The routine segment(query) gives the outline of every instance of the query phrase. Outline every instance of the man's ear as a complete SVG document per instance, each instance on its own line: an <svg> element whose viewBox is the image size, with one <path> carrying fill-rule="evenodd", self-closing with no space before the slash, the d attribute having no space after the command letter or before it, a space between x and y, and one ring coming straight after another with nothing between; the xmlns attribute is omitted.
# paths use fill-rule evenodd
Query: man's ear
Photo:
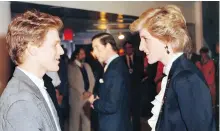
<svg viewBox="0 0 220 131"><path fill-rule="evenodd" d="M108 49L112 49L112 47L110 43L107 43L106 46Z"/></svg>
<svg viewBox="0 0 220 131"><path fill-rule="evenodd" d="M27 48L28 55L29 54L32 56L36 56L38 51L38 47L36 46L32 43L28 43Z"/></svg>

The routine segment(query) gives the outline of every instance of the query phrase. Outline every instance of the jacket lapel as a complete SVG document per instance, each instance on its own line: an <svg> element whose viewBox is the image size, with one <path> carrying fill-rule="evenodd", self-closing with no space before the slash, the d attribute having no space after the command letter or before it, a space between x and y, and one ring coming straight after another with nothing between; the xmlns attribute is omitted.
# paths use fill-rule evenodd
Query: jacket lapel
<svg viewBox="0 0 220 131"><path fill-rule="evenodd" d="M37 86L26 74L17 68L16 68L13 75L15 78L25 83L26 85L27 83L27 88L32 91L30 92L37 97L40 101L42 101L47 113L46 113L49 117L51 119L48 119L46 116L46 118L49 123L50 120L50 124L52 124L52 127L50 127L54 129L52 130L56 130L56 127L55 122L49 107L45 99ZM46 112L45 111L41 109L42 113Z"/></svg>
<svg viewBox="0 0 220 131"><path fill-rule="evenodd" d="M187 65L187 60L185 56L183 55L182 55L176 59L172 64L168 77L168 79L165 91L164 96L163 98L164 102L161 108L160 114L159 115L158 120L156 124L156 131L158 131L160 127L161 122L161 118L165 116L163 116L164 114L163 115L164 111L164 104L166 100L167 95L169 87L170 87L169 85L171 81L172 80L173 80L178 73L184 70L189 70L188 66Z"/></svg>
<svg viewBox="0 0 220 131"><path fill-rule="evenodd" d="M41 93L37 86L38 85L34 85L36 84L23 72L17 68L16 68L14 72L13 76L20 81L25 82L23 83L27 84L28 89L32 91L32 92L36 97L42 101L43 99L41 98L43 98Z"/></svg>

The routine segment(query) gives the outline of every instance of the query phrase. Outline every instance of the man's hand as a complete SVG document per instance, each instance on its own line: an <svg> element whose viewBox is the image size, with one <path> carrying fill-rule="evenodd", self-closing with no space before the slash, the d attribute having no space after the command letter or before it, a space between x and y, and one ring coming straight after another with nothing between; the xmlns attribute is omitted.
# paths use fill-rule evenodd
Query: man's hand
<svg viewBox="0 0 220 131"><path fill-rule="evenodd" d="M56 93L56 96L58 104L61 105L62 103L63 97L64 96L60 95L59 90L55 89Z"/></svg>
<svg viewBox="0 0 220 131"><path fill-rule="evenodd" d="M148 76L145 77L140 81L143 82L148 79Z"/></svg>
<svg viewBox="0 0 220 131"><path fill-rule="evenodd" d="M83 100L87 100L92 94L91 92L84 92L82 98L83 96Z"/></svg>
<svg viewBox="0 0 220 131"><path fill-rule="evenodd" d="M88 100L92 105L94 101L98 99L100 98L98 97L97 95L95 99L94 95L91 95Z"/></svg>

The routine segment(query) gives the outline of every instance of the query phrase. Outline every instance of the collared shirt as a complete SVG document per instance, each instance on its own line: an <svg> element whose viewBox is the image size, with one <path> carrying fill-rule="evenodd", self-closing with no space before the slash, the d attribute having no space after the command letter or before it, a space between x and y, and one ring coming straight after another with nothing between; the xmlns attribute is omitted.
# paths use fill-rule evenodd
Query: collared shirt
<svg viewBox="0 0 220 131"><path fill-rule="evenodd" d="M135 55L131 54L133 55L128 56L130 55L126 55L126 58L127 64L129 67L130 69L131 67L130 68L131 65L133 62L134 64L133 57ZM129 57L131 58L132 63L131 63L130 64Z"/></svg>
<svg viewBox="0 0 220 131"><path fill-rule="evenodd" d="M120 56L117 54L116 54L111 57L106 61L106 65L104 69L104 71L105 73L109 65L112 61L118 57Z"/></svg>
<svg viewBox="0 0 220 131"><path fill-rule="evenodd" d="M84 86L85 91L88 91L90 86L89 76L88 75L87 68L86 70L85 63L84 62L80 62L80 61L76 59L74 62L75 62L75 63L79 68L82 75Z"/></svg>
<svg viewBox="0 0 220 131"><path fill-rule="evenodd" d="M152 102L151 102L154 106L151 111L153 115L148 121L149 124L152 130L153 131L155 131L156 124L160 113L161 108L163 104L163 99L166 88L168 77L170 70L174 61L184 53L181 53L183 52L179 53L174 54L174 55L170 62L165 66L164 65L163 72L163 73L167 75L162 79L161 86L161 91L159 93Z"/></svg>
<svg viewBox="0 0 220 131"><path fill-rule="evenodd" d="M52 80L52 82L54 86L55 87L59 86L61 83L60 76L59 78L58 72L46 72L46 73Z"/></svg>
<svg viewBox="0 0 220 131"><path fill-rule="evenodd" d="M47 93L45 85L44 87L44 83L43 79L41 79L37 77L31 73L28 72L21 68L17 66L16 68L17 68L26 74L34 83L39 89L43 96L49 107L51 112L52 112L52 115L54 119L57 130L57 131L61 131L58 119L55 115L55 112L53 112L57 110L53 110L52 107L53 106L55 106L51 104L53 104L51 98L50 98L48 93Z"/></svg>
<svg viewBox="0 0 220 131"><path fill-rule="evenodd" d="M82 63L78 60L77 59L74 61L76 64L77 65L80 67L82 67Z"/></svg>

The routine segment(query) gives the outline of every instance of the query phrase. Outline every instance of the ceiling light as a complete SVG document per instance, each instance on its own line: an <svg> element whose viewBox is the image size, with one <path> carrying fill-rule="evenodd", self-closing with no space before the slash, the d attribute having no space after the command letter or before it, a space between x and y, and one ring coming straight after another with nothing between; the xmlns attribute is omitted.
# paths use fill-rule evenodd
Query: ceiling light
<svg viewBox="0 0 220 131"><path fill-rule="evenodd" d="M120 33L118 37L118 39L122 40L123 39L126 37L124 35Z"/></svg>

